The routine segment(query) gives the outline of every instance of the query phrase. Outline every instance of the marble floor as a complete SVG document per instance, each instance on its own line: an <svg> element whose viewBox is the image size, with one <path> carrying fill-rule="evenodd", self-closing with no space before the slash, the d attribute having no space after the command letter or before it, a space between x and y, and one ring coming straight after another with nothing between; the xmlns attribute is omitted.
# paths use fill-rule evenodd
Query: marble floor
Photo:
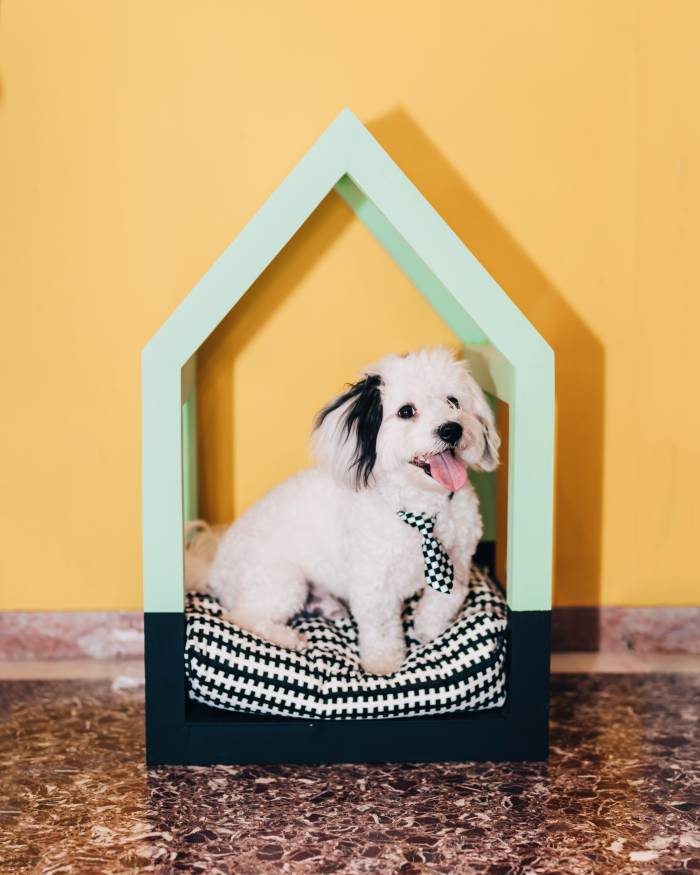
<svg viewBox="0 0 700 875"><path fill-rule="evenodd" d="M40 669L0 683L0 873L57 873L181 872L228 873L451 873L677 873L700 870L700 675L687 664L661 667L650 662L619 674L599 666L594 673L555 673L552 684L552 753L548 764L493 764L144 768L143 695L138 673L114 666L90 678L81 677L79 667L42 681ZM569 661L570 672L586 665Z"/></svg>

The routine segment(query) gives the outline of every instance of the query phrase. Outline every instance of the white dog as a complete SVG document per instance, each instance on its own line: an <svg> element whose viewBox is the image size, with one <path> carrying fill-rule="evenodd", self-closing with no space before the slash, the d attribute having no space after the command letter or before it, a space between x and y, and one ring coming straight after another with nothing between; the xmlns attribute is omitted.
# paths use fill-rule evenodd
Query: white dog
<svg viewBox="0 0 700 875"><path fill-rule="evenodd" d="M472 557L483 532L476 493L467 479L467 468L491 471L498 465L498 439L490 406L464 365L446 349L438 348L402 356L390 355L364 371L364 377L319 412L312 439L318 467L304 470L273 489L233 524L221 541L210 574L210 589L235 624L285 648L301 649L306 641L286 623L304 604L310 582L348 603L358 625L360 657L365 672L388 675L399 668L406 652L401 617L405 598L423 592L415 617L415 633L427 643L447 628L466 595ZM453 583L449 594L425 585L429 559L425 558L421 530L409 525L399 512L435 517L434 534L451 562Z"/></svg>

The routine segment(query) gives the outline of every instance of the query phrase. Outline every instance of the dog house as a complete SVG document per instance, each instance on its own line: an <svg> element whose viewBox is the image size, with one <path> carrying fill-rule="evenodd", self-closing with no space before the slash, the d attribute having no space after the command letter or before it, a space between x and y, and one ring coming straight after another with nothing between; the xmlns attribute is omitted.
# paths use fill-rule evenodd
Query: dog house
<svg viewBox="0 0 700 875"><path fill-rule="evenodd" d="M145 347L142 358L144 610L145 614L147 759L150 764L490 760L533 760L546 758L548 748L549 625L551 602L554 377L553 352L504 292L358 120L347 108L337 117ZM196 516L195 373L197 350L320 203L334 188L461 340L474 376L489 395L508 405L507 459L506 592L508 609L507 696L502 708L437 716L371 720L312 720L236 714L191 701L186 690L183 560L183 521Z"/></svg>

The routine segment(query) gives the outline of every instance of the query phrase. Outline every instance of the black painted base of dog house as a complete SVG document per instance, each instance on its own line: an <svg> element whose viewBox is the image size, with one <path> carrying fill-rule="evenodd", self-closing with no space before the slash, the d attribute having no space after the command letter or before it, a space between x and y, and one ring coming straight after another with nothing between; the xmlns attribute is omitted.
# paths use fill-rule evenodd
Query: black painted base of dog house
<svg viewBox="0 0 700 875"><path fill-rule="evenodd" d="M549 647L550 611L508 611L507 701L503 708L428 717L362 720L310 720L243 715L202 705L187 698L184 662L185 618L183 613L145 613L146 705L146 743L148 764L189 765L265 763L320 763L544 760L548 757Z"/></svg>

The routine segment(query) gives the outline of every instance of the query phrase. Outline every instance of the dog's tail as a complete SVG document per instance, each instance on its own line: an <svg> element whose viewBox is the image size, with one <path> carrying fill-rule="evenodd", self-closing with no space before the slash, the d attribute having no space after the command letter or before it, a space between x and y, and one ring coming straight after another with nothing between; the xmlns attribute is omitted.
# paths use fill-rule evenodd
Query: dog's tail
<svg viewBox="0 0 700 875"><path fill-rule="evenodd" d="M184 566L185 590L189 592L207 593L210 568L225 528L224 526L213 527L203 520L194 520L186 523L184 529L184 541L185 545Z"/></svg>

